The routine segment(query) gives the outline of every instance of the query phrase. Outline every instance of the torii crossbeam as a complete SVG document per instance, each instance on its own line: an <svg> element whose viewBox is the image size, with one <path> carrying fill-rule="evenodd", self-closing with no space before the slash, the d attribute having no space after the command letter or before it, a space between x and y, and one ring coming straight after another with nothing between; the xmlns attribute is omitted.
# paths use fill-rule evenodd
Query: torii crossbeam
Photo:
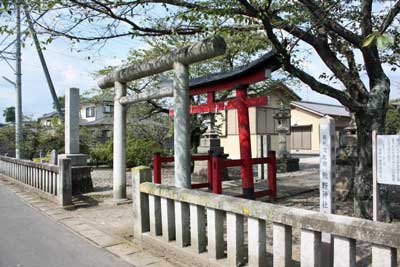
<svg viewBox="0 0 400 267"><path fill-rule="evenodd" d="M152 95L147 95L131 97L126 97L126 91L128 82L169 70L174 69L175 73L172 94L173 92L175 110L174 119L174 152L176 161L175 166L175 186L179 187L190 188L191 184L190 161L190 147L189 92L189 65L198 62L224 54L226 47L225 41L220 37L215 37L172 52L168 54L152 60L121 68L101 78L98 82L99 87L103 89L111 87L115 87L114 110L113 158L113 198L115 202L126 201L126 105L138 101L143 101L152 97ZM157 94L153 97L158 98Z"/></svg>

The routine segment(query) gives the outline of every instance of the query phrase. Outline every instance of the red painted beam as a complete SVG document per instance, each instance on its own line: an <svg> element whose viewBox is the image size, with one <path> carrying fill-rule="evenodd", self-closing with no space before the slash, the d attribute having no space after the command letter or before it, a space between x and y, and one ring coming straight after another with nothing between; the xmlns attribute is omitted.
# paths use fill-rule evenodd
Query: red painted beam
<svg viewBox="0 0 400 267"><path fill-rule="evenodd" d="M233 167L242 166L244 162L244 160L240 159L236 159L238 160L223 160L223 164L222 162L224 168L229 167Z"/></svg>
<svg viewBox="0 0 400 267"><path fill-rule="evenodd" d="M204 104L200 105L190 106L190 114L207 113L212 113L218 111L224 110L237 109L237 108L239 104L239 100L237 99L233 99L233 100L217 102L212 102L209 104ZM249 107L260 106L264 106L268 104L268 97L266 96L261 96L257 97L254 97L246 99L245 104ZM174 112L175 111L171 109L169 112L169 116L173 116Z"/></svg>
<svg viewBox="0 0 400 267"><path fill-rule="evenodd" d="M173 162L174 162L174 157L169 156L167 157L161 157L160 159L162 163Z"/></svg>
<svg viewBox="0 0 400 267"><path fill-rule="evenodd" d="M192 160L195 161L203 161L211 159L209 158L211 157L207 154L208 155L192 155Z"/></svg>
<svg viewBox="0 0 400 267"><path fill-rule="evenodd" d="M201 188L209 187L209 183L195 183L197 184L192 184L191 187L192 189L196 189Z"/></svg>
<svg viewBox="0 0 400 267"><path fill-rule="evenodd" d="M271 194L270 190L261 190L263 191L258 191L254 192L255 199L256 198L258 198L266 196L270 196ZM238 194L240 195L235 195L235 197L244 198L245 198L244 194Z"/></svg>
<svg viewBox="0 0 400 267"><path fill-rule="evenodd" d="M271 161L271 159L269 158L253 158L252 161L253 166L255 164L263 164L270 163Z"/></svg>

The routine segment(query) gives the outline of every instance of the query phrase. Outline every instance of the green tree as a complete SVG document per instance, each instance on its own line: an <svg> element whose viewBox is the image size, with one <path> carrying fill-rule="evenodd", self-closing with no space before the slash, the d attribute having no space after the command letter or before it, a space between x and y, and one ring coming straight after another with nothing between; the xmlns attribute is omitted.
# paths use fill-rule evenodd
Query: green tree
<svg viewBox="0 0 400 267"><path fill-rule="evenodd" d="M15 155L15 127L12 125L7 125L3 127L0 127L0 155L16 156Z"/></svg>
<svg viewBox="0 0 400 267"><path fill-rule="evenodd" d="M59 104L63 109L65 105L65 96L59 96L58 99ZM52 107L54 110L58 110L56 108L56 105L54 101Z"/></svg>
<svg viewBox="0 0 400 267"><path fill-rule="evenodd" d="M390 104L387 112L386 117L385 133L388 134L396 134L400 133L400 111L392 104ZM391 103L400 101L398 99L396 100L391 101Z"/></svg>
<svg viewBox="0 0 400 267"><path fill-rule="evenodd" d="M15 107L8 107L4 110L3 111L3 117L4 117L6 122L10 122L14 123L15 121Z"/></svg>

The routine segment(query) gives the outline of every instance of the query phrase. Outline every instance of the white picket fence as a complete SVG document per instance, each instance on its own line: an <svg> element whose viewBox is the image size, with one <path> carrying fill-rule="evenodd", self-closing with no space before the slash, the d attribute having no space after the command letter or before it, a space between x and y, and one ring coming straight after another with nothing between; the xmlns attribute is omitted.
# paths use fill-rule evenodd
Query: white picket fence
<svg viewBox="0 0 400 267"><path fill-rule="evenodd" d="M59 165L53 165L25 160L21 160L4 156L0 156L0 174L4 175L22 184L39 193L43 196L51 200L56 201L63 206L67 206L72 204L71 164L71 159L59 159Z"/></svg>
<svg viewBox="0 0 400 267"><path fill-rule="evenodd" d="M138 240L143 240L149 237L166 244L173 244L178 247L188 247L208 260L223 261L222 265L231 266L267 266L268 258L266 250L267 242L266 224L272 223L272 248L273 266L292 266L292 252L293 238L292 233L295 228L300 230L300 266L327 266L323 262L321 235L327 233L332 235L333 243L333 266L356 266L356 241L363 241L372 245L372 267L397 266L397 249L400 244L400 226L396 224L391 224L344 216L322 213L222 195L217 195L202 191L185 189L151 183L151 170L145 167L139 167L132 170L132 184L134 223L134 237ZM247 231L244 229L247 220ZM245 238L248 244L244 246Z"/></svg>

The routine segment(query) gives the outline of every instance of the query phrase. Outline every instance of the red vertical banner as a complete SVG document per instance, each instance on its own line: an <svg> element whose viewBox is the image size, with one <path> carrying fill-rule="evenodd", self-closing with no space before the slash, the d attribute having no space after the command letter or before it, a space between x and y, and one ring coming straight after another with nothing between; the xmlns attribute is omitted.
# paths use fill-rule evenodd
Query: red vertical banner
<svg viewBox="0 0 400 267"><path fill-rule="evenodd" d="M247 103L247 87L236 89L237 104L238 124L239 132L240 154L241 158L244 162L241 168L242 184L242 188L244 197L248 199L255 199L254 190L254 185L252 168L251 141L250 129L249 120L249 113Z"/></svg>

